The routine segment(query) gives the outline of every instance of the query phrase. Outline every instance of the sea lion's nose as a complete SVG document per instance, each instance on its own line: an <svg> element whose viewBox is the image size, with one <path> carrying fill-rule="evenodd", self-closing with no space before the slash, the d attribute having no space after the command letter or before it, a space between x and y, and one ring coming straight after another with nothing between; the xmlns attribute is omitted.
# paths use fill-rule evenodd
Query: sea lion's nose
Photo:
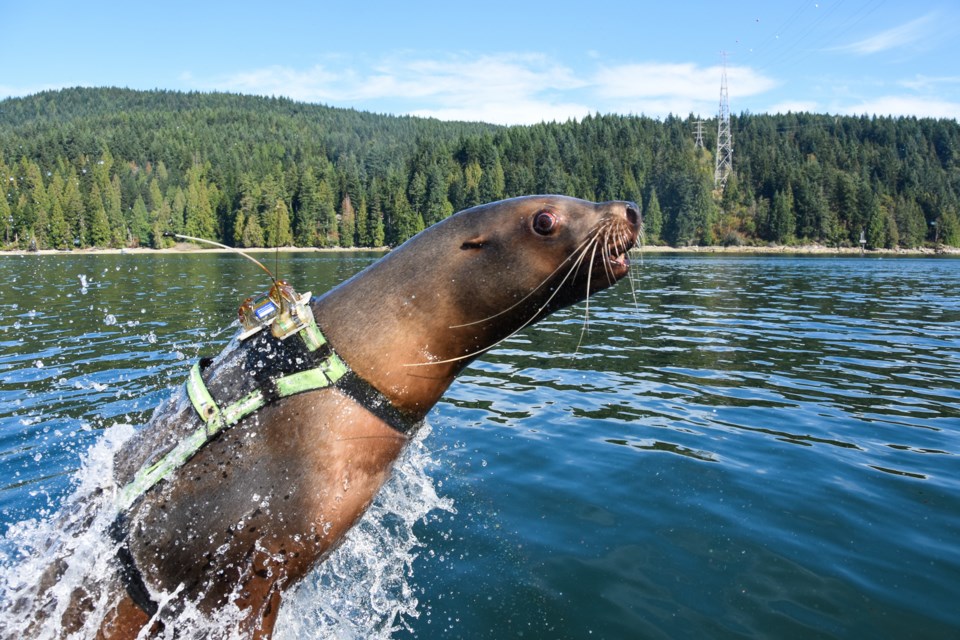
<svg viewBox="0 0 960 640"><path fill-rule="evenodd" d="M625 214L627 219L631 226L635 228L639 227L641 218L639 208L634 202L625 202Z"/></svg>

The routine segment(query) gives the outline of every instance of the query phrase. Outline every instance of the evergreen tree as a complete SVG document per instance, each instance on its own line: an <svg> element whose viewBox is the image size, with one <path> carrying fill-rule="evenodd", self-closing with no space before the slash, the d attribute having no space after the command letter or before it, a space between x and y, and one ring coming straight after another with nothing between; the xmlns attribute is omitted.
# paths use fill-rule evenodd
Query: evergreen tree
<svg viewBox="0 0 960 640"><path fill-rule="evenodd" d="M259 215L255 214L247 217L241 239L241 246L246 248L265 247L264 233L259 221Z"/></svg>
<svg viewBox="0 0 960 640"><path fill-rule="evenodd" d="M952 207L948 207L942 211L938 221L939 242L946 245L955 247L960 246L960 217Z"/></svg>
<svg viewBox="0 0 960 640"><path fill-rule="evenodd" d="M394 226L396 230L396 236L394 242L395 247L401 244L424 229L424 224L421 215L413 210L406 198L405 194L402 190L398 190L395 194L393 204L393 212Z"/></svg>
<svg viewBox="0 0 960 640"><path fill-rule="evenodd" d="M131 217L130 231L136 246L145 246L150 244L150 221L145 201L141 196L137 196L136 200L133 206Z"/></svg>
<svg viewBox="0 0 960 640"><path fill-rule="evenodd" d="M646 213L644 217L644 226L647 242L655 243L660 240L663 224L663 217L660 206L655 187L650 189L650 195L647 202Z"/></svg>
<svg viewBox="0 0 960 640"><path fill-rule="evenodd" d="M91 189L88 208L90 220L89 224L90 232L90 244L95 247L102 248L110 246L112 235L105 207L98 186L94 183Z"/></svg>
<svg viewBox="0 0 960 640"><path fill-rule="evenodd" d="M408 196L409 202L414 210L424 212L427 210L427 186L428 182L426 173L418 168L413 172L408 189Z"/></svg>
<svg viewBox="0 0 960 640"><path fill-rule="evenodd" d="M483 176L483 170L479 162L474 160L467 164L464 168L465 187L464 202L465 207L476 206L474 205L482 204L483 200L480 193L480 183Z"/></svg>
<svg viewBox="0 0 960 640"><path fill-rule="evenodd" d="M266 246L272 248L292 245L293 239L288 207L283 199L277 199L272 209L263 221L264 235Z"/></svg>
<svg viewBox="0 0 960 640"><path fill-rule="evenodd" d="M317 195L319 204L318 217L318 223L319 227L318 231L320 246L339 246L339 233L338 224L335 207L335 195L328 181L322 177L317 186Z"/></svg>
<svg viewBox="0 0 960 640"><path fill-rule="evenodd" d="M173 240L164 234L176 232L173 222L173 216L171 204L168 200L162 199L159 208L152 214L151 233L151 247L159 249L173 244Z"/></svg>
<svg viewBox="0 0 960 640"><path fill-rule="evenodd" d="M368 246L367 241L369 237L368 232L368 219L369 215L366 198L362 198L356 213L356 241L355 246L361 247Z"/></svg>
<svg viewBox="0 0 960 640"><path fill-rule="evenodd" d="M385 246L385 228L382 209L379 204L379 200L375 200L375 205L370 211L368 227L369 239L369 246L377 248Z"/></svg>
<svg viewBox="0 0 960 640"><path fill-rule="evenodd" d="M12 236L13 229L11 211L6 194L3 189L0 193L0 238L2 238L4 247L10 244ZM5 181L6 177L4 172L0 169L0 179Z"/></svg>
<svg viewBox="0 0 960 640"><path fill-rule="evenodd" d="M170 231L177 233L185 233L185 214L187 206L187 196L183 189L178 186L173 191L168 200L170 204Z"/></svg>
<svg viewBox="0 0 960 640"><path fill-rule="evenodd" d="M111 246L117 248L126 245L128 231L124 219L122 209L121 186L120 181L118 176L114 174L108 182L107 188L104 194L104 205L111 232Z"/></svg>
<svg viewBox="0 0 960 640"><path fill-rule="evenodd" d="M148 199L147 204L149 212L154 212L159 209L163 201L162 192L160 186L159 178L155 177L150 180L148 190Z"/></svg>
<svg viewBox="0 0 960 640"><path fill-rule="evenodd" d="M378 223L391 244L417 227L416 215L430 225L467 206L500 198L535 193L560 193L593 199L638 199L646 193L648 230L656 227L650 200L654 188L661 215L660 237L680 244L779 237L791 226L789 194L792 198L792 237L838 244L858 244L861 230L882 246L915 246L938 237L952 241L960 197L955 176L960 152L960 125L956 120L744 114L732 118L739 162L723 193L712 193L712 156L692 149L688 119L669 117L662 121L641 117L591 116L579 121L510 127L392 117L254 97L90 89L71 89L0 101L0 181L5 186L0 234L11 243L82 247L92 243L94 218L100 246L133 243L170 244L161 234L168 229L240 244L251 219L265 232L277 200L285 202L297 245L341 244L337 211L346 194L357 208L353 236L343 243L373 245ZM104 244L100 208L107 218L108 238ZM395 194L402 190L409 212ZM144 230L142 198L149 223Z"/></svg>
<svg viewBox="0 0 960 640"><path fill-rule="evenodd" d="M505 177L499 154L491 138L486 138L486 143L481 149L481 174L478 186L479 202L489 202L499 200L504 197Z"/></svg>
<svg viewBox="0 0 960 640"><path fill-rule="evenodd" d="M298 191L297 204L294 213L294 237L296 246L315 246L318 241L317 231L318 227L318 219L321 209L321 205L316 176L312 168L308 167L301 173Z"/></svg>
<svg viewBox="0 0 960 640"><path fill-rule="evenodd" d="M434 165L429 172L426 183L426 195L425 208L422 209L425 226L430 226L444 219L453 213L453 206L448 199L446 181L443 171L439 165Z"/></svg>
<svg viewBox="0 0 960 640"><path fill-rule="evenodd" d="M49 231L47 235L47 245L51 248L63 250L70 248L70 233L69 228L65 219L59 198L52 200L49 227Z"/></svg>
<svg viewBox="0 0 960 640"><path fill-rule="evenodd" d="M768 224L768 239L780 244L789 243L793 238L795 221L793 207L793 197L789 188L783 191L777 191L774 196Z"/></svg>
<svg viewBox="0 0 960 640"><path fill-rule="evenodd" d="M187 186L184 213L184 234L205 239L211 239L217 237L216 230L217 225L211 200L210 186L206 178L207 167L195 164L187 171Z"/></svg>
<svg viewBox="0 0 960 640"><path fill-rule="evenodd" d="M232 236L233 246L238 247L242 247L246 246L244 243L244 232L246 228L246 222L247 218L242 209L238 210L234 218L234 226Z"/></svg>
<svg viewBox="0 0 960 640"><path fill-rule="evenodd" d="M35 235L45 236L45 229L49 208L49 201L39 165L23 157L20 164L22 204L18 207L19 220L15 219L14 225L18 230L22 241L26 240Z"/></svg>
<svg viewBox="0 0 960 640"><path fill-rule="evenodd" d="M912 248L921 246L927 232L927 225L919 205L915 201L899 198L894 205L894 215L901 246Z"/></svg>
<svg viewBox="0 0 960 640"><path fill-rule="evenodd" d="M80 181L72 166L65 180L61 200L63 214L68 231L67 243L70 248L88 246L88 231L83 198L80 189Z"/></svg>
<svg viewBox="0 0 960 640"><path fill-rule="evenodd" d="M351 201L349 193L345 194L341 203L341 212L339 222L339 238L340 246L346 248L355 246L356 220L356 214Z"/></svg>

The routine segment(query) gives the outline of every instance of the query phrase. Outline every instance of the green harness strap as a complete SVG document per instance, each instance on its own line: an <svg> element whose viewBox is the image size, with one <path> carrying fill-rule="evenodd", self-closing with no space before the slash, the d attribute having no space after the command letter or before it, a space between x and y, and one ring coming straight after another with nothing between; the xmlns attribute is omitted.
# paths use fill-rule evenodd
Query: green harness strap
<svg viewBox="0 0 960 640"><path fill-rule="evenodd" d="M186 385L189 398L204 424L192 432L157 462L142 467L128 484L119 492L115 507L121 512L129 509L138 498L190 459L201 448L220 432L268 404L261 389L255 390L233 403L223 408L219 407L203 382L199 362L192 367ZM280 377L275 380L277 395L281 398L331 386L349 372L347 365L332 351L317 367ZM299 333L310 352L314 351L327 343L312 317L309 322Z"/></svg>

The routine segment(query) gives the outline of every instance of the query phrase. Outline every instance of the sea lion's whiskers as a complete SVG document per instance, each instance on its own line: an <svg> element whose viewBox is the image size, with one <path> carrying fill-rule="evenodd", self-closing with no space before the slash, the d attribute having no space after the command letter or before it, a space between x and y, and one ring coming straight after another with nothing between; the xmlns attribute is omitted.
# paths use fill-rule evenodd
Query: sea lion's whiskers
<svg viewBox="0 0 960 640"><path fill-rule="evenodd" d="M571 265L572 275L574 279L580 274L580 268L583 264L586 256L596 244L599 238L597 236L599 229L594 231L590 237L579 247L575 250L580 253L574 265ZM589 284L588 286L588 295L589 293Z"/></svg>
<svg viewBox="0 0 960 640"><path fill-rule="evenodd" d="M532 296L572 260L575 255L585 246L594 240L588 236L579 246L575 248L567 258L552 272L548 275L534 288L522 298L510 306L494 314L478 320L447 327L453 329L465 327L483 323L509 312L521 304Z"/></svg>
<svg viewBox="0 0 960 640"><path fill-rule="evenodd" d="M615 283L617 279L610 264L621 256L625 257L633 248L633 242L629 240L629 235L612 220L608 220L601 224L593 235L591 241L593 247L587 281L587 290L585 298L584 320L577 346L575 352L579 351L585 336L589 331L590 282L592 278L592 268L595 263L596 250L602 233L602 241L601 256L605 274L609 284ZM628 271L634 306L638 308L638 304L632 274Z"/></svg>
<svg viewBox="0 0 960 640"><path fill-rule="evenodd" d="M578 353L585 335L589 327L589 311L590 289L590 284L592 277L592 271L597 249L597 243L594 242L588 269L588 276L586 282L587 291L585 299L585 303L584 322L581 329L581 333L574 353ZM608 269L606 265L604 269Z"/></svg>
<svg viewBox="0 0 960 640"><path fill-rule="evenodd" d="M610 265L611 259L622 254L619 243L620 237L619 232L614 235L614 230L610 224L604 230L603 253L602 254L605 273L609 284L615 283L616 279L613 273ZM613 248L611 252L611 244Z"/></svg>
<svg viewBox="0 0 960 640"><path fill-rule="evenodd" d="M640 266L644 266L645 231L645 227L641 218L641 222L638 231L636 243L630 247L628 254L635 252L640 258ZM632 270L628 274L628 279L635 309L639 312L639 305L636 293L637 286L635 285L634 274Z"/></svg>
<svg viewBox="0 0 960 640"><path fill-rule="evenodd" d="M593 235L565 259L563 264L567 264L579 251L579 256L571 266L567 273L545 302L533 313L531 317L515 330L487 347L456 357L428 362L403 364L404 367L417 367L451 363L470 358L488 351L517 334L535 321L541 312L548 307L553 300L563 288L563 286L571 276L578 272L583 259L592 246L595 254L596 234ZM550 275L537 288L541 287L554 274ZM587 283L588 296L589 294L589 277ZM496 315L506 313L502 311ZM511 308L518 306L514 304Z"/></svg>

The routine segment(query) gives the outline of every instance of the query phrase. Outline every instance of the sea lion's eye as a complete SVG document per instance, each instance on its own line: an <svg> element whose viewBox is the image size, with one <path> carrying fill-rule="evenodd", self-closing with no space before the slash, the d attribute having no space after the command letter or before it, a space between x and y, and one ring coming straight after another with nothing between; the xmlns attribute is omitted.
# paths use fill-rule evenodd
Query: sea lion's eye
<svg viewBox="0 0 960 640"><path fill-rule="evenodd" d="M557 219L556 215L549 211L540 211L534 216L532 225L535 232L541 235L548 235L554 231L557 225Z"/></svg>

